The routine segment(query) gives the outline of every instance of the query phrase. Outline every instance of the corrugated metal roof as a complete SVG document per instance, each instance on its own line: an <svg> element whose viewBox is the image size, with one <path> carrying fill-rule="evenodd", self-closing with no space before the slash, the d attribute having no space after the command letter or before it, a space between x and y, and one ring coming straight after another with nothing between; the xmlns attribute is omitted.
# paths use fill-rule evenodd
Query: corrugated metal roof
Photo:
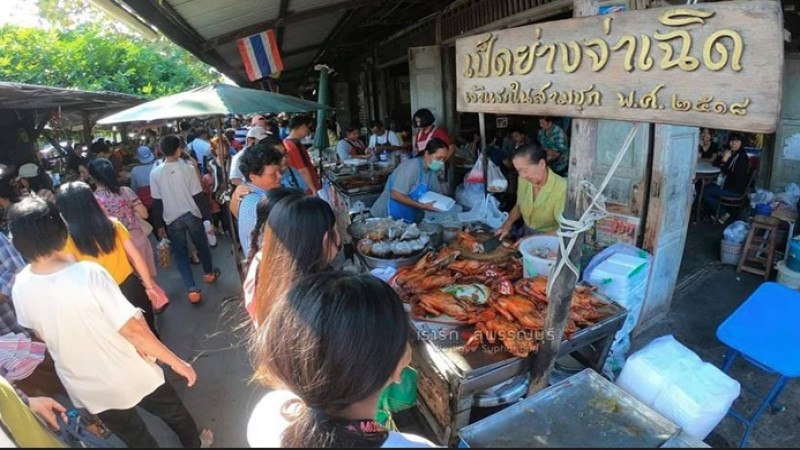
<svg viewBox="0 0 800 450"><path fill-rule="evenodd" d="M324 42L330 33L344 14L344 10L336 13L311 19L286 26L284 30L283 46L282 51L285 52L298 48L306 47L310 45Z"/></svg>
<svg viewBox="0 0 800 450"><path fill-rule="evenodd" d="M215 0L168 0L169 4L205 39L209 39L251 25L264 21L278 18L280 2L279 0L239 0L235 2L230 2ZM293 0L291 4L299 0Z"/></svg>

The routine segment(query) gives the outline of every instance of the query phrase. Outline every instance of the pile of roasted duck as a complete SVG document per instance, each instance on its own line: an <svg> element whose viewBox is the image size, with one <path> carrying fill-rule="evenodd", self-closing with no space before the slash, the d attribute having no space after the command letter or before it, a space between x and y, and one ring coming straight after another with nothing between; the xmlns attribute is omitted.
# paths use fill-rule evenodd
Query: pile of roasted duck
<svg viewBox="0 0 800 450"><path fill-rule="evenodd" d="M475 331L465 345L464 352L472 351L484 344L502 344L509 353L519 357L525 357L538 349L539 342L546 338L544 329L547 304L547 277L524 279L521 259L510 258L500 263L483 262L458 258L460 253L447 246L437 254L429 253L413 266L400 268L390 283L404 301L411 305L411 316L417 318L437 317L444 314L462 323L475 325ZM575 287L570 312L564 334L567 339L580 330L596 323L607 316L607 312L601 311L606 303L591 295L592 288ZM477 283L487 286L487 302L480 304L469 298L461 298L441 290L449 285Z"/></svg>

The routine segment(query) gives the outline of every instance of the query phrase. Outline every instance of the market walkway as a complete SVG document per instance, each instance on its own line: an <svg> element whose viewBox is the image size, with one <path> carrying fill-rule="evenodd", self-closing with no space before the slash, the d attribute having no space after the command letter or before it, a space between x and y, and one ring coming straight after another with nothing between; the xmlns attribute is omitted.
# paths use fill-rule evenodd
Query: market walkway
<svg viewBox="0 0 800 450"><path fill-rule="evenodd" d="M176 269L160 270L157 281L167 292L171 300L169 308L158 318L158 325L164 342L181 357L191 362L198 375L196 386L187 389L185 381L171 378L188 408L201 428L211 428L216 436L215 447L247 447L245 431L247 420L255 402L263 395L263 390L250 383L247 379L252 373L242 341L242 333L234 330L243 318L240 300L222 301L238 294L241 282L235 272L229 239L223 237L212 251L215 266L221 269L222 275L216 285L203 285L203 302L197 306L190 304L186 298L180 275ZM161 421L150 416L148 424L162 447L179 447L178 439ZM194 265L195 276L199 279L200 267Z"/></svg>

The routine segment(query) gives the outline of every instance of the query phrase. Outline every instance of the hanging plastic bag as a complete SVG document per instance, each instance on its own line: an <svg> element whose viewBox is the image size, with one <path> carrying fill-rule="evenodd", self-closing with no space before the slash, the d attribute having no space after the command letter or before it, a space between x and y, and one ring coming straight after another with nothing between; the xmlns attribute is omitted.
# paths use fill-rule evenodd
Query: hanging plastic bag
<svg viewBox="0 0 800 450"><path fill-rule="evenodd" d="M483 162L484 158L478 158L475 164L468 174L467 173L466 181L470 183L485 183L484 167Z"/></svg>
<svg viewBox="0 0 800 450"><path fill-rule="evenodd" d="M488 168L487 172L488 184L487 191L494 193L505 192L508 187L508 182L499 167L490 160L488 160Z"/></svg>

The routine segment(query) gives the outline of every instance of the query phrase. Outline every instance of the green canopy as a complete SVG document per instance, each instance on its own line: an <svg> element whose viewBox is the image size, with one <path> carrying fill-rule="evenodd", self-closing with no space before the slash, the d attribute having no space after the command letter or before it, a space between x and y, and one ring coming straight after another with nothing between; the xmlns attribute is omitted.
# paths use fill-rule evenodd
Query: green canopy
<svg viewBox="0 0 800 450"><path fill-rule="evenodd" d="M219 83L211 85L157 99L117 113L106 117L97 122L101 124L109 124L129 122L146 122L158 120L202 116L223 116L231 114L276 113L284 112L288 113L305 112L332 108L322 104L285 95Z"/></svg>

